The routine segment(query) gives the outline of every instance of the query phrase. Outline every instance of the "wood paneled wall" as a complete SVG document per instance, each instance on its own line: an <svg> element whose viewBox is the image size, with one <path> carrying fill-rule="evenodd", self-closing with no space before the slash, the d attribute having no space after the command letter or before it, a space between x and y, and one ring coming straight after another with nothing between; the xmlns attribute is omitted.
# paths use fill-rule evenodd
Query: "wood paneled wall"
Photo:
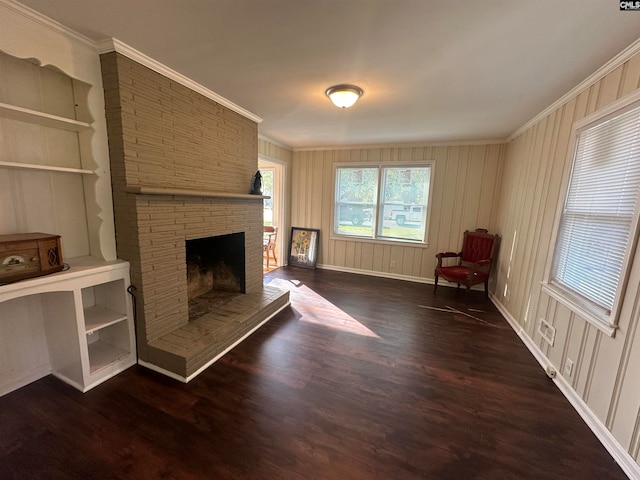
<svg viewBox="0 0 640 480"><path fill-rule="evenodd" d="M508 144L497 218L497 227L503 238L498 264L494 299L522 329L522 333L534 343L579 397L637 463L640 443L640 334L638 327L640 311L640 251L634 258L630 280L624 297L620 322L615 338L611 338L541 291L541 284L551 247L551 239L569 145L571 129L574 122L610 104L640 87L640 55L636 55L544 117ZM556 328L555 344L551 346L541 338L536 326L542 316ZM563 371L567 357L575 363L570 376Z"/></svg>
<svg viewBox="0 0 640 480"><path fill-rule="evenodd" d="M293 226L321 229L321 241L318 263L327 268L350 271L358 271L402 278L407 277L420 281L432 281L436 252L460 249L463 230L479 228L495 229L498 197L505 148L504 144L440 146L304 151L294 152L291 187L292 191L291 220ZM336 163L418 162L434 160L432 203L427 245L412 245L383 241L348 239L333 236L334 167ZM393 260L395 267L390 267Z"/></svg>
<svg viewBox="0 0 640 480"><path fill-rule="evenodd" d="M290 149L272 142L263 137L259 136L258 139L258 151L259 155L267 159L275 161L289 165L292 162L293 153Z"/></svg>

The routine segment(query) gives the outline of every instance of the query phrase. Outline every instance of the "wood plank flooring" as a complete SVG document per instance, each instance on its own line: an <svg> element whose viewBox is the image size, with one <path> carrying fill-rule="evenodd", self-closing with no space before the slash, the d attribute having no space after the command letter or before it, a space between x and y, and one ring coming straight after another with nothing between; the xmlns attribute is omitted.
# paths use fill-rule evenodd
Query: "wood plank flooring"
<svg viewBox="0 0 640 480"><path fill-rule="evenodd" d="M83 395L50 376L0 398L0 479L315 479L537 479L622 480L626 477L492 305L480 293L441 288L433 295L432 286L335 272L287 267L269 272L264 281L291 289L291 305L187 386L140 367L134 367Z"/></svg>

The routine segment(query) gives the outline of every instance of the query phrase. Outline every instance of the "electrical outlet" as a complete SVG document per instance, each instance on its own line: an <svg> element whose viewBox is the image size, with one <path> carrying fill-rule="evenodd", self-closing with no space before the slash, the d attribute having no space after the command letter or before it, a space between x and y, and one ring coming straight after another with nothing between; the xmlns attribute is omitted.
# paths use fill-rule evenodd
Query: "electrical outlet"
<svg viewBox="0 0 640 480"><path fill-rule="evenodd" d="M395 268L396 266L396 262L395 260L391 260L390 265L391 268Z"/></svg>
<svg viewBox="0 0 640 480"><path fill-rule="evenodd" d="M574 363L571 359L567 358L565 362L564 371L564 373L567 375L565 376L571 377L572 376Z"/></svg>

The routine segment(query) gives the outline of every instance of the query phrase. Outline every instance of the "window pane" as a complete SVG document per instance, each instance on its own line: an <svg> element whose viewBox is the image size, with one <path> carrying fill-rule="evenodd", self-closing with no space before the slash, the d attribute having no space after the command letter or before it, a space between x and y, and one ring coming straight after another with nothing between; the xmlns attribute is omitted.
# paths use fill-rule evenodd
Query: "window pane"
<svg viewBox="0 0 640 480"><path fill-rule="evenodd" d="M383 169L381 218L379 222L378 236L388 238L423 241L425 237L425 232L428 196L430 179L430 167L388 167Z"/></svg>
<svg viewBox="0 0 640 480"><path fill-rule="evenodd" d="M373 228L377 202L378 168L338 168L336 172L336 198L334 231L339 234L356 236L373 237Z"/></svg>

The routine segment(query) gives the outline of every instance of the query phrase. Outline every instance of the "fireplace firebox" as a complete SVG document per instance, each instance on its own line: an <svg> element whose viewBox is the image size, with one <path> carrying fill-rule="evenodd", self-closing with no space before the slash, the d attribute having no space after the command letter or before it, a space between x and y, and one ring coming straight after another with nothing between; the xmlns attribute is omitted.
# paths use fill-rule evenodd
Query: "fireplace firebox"
<svg viewBox="0 0 640 480"><path fill-rule="evenodd" d="M246 293L245 268L245 244L244 233L234 233L185 241L187 269L187 286L189 306L189 320L193 321L209 311L215 306L226 302L235 296Z"/></svg>

